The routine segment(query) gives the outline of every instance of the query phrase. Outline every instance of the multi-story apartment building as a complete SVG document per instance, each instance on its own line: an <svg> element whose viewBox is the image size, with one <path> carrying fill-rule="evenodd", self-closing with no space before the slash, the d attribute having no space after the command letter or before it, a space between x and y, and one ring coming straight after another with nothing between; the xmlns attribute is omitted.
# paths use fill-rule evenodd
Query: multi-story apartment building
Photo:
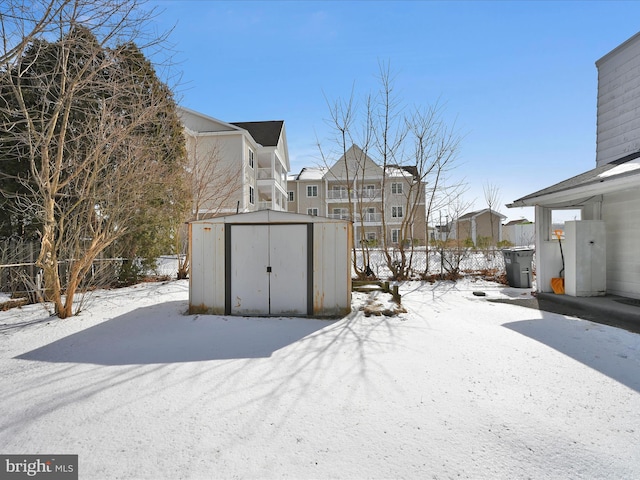
<svg viewBox="0 0 640 480"><path fill-rule="evenodd" d="M399 166L388 166L384 169L373 161L363 150L354 144L332 167L305 167L296 175L290 175L288 179L288 209L292 212L351 220L354 226L354 241L358 244L367 240L371 245L384 244L391 245L409 241L423 245L427 237L424 184L417 177L415 169Z"/></svg>
<svg viewBox="0 0 640 480"><path fill-rule="evenodd" d="M268 209L283 211L287 211L287 194L286 179L289 168L289 158L284 121L267 121L227 123L180 106L178 110L184 129L187 150L193 174L194 204L194 214L199 218L204 218L239 212L245 212Z"/></svg>

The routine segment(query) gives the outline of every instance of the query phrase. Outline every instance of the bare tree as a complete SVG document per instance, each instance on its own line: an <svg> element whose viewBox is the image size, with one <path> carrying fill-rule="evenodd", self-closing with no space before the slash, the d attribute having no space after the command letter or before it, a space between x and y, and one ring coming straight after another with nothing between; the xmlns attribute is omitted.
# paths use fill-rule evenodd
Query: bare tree
<svg viewBox="0 0 640 480"><path fill-rule="evenodd" d="M14 22L11 30L7 29L7 9L3 9L3 51L0 55L5 61L0 74L3 87L3 101L0 107L3 140L0 155L3 159L26 162L26 175L14 175L22 187L18 200L34 213L40 226L40 250L37 263L43 271L46 298L53 303L56 314L62 318L72 315L74 296L96 257L133 228L150 201L160 208L179 208L183 198L182 180L183 172L181 145L169 145L159 140L173 134L159 129L176 129L162 121L175 106L169 89L149 81L151 74L140 58L140 50L131 46L139 38L151 16L139 9L140 2L120 0L50 1L40 22L30 17L11 17ZM10 1L10 7L26 9L38 2ZM53 42L37 35L43 32L57 32ZM66 263L65 273L61 274L59 267L61 261Z"/></svg>
<svg viewBox="0 0 640 480"><path fill-rule="evenodd" d="M496 230L495 225L495 213L498 213L494 210L500 202L501 198L499 187L497 185L489 183L485 183L483 186L484 197L486 204L489 209L489 213L491 233L490 235L491 241L491 247L496 246L498 240L496 240L495 235Z"/></svg>
<svg viewBox="0 0 640 480"><path fill-rule="evenodd" d="M326 98L330 114L328 123L333 130L335 135L332 143L337 146L337 156L343 159L344 175L340 186L344 188L348 212L348 219L355 223L359 222L363 227L362 207L358 208L355 198L355 187L360 172L364 170L364 158L360 155L354 157L347 154L354 143L353 130L356 113L353 88L350 97L345 101L340 100L330 103ZM358 277L364 277L368 275L369 269L369 253L364 228L359 228L360 237L354 239L352 250L352 267ZM332 166L332 152L324 149L319 139L317 145L324 165L328 168ZM362 249L364 265L358 262L358 249ZM360 212L359 219L356 217L356 212ZM366 149L368 144L364 144Z"/></svg>
<svg viewBox="0 0 640 480"><path fill-rule="evenodd" d="M223 147L216 140L204 143L202 138L196 136L188 143L190 161L189 174L193 200L192 217L197 220L207 217L213 217L228 209L231 198L238 188L238 179L241 174L241 167L235 162L225 162Z"/></svg>
<svg viewBox="0 0 640 480"><path fill-rule="evenodd" d="M429 237L428 226L434 212L446 206L460 196L464 186L460 183L448 184L449 175L454 168L461 139L454 127L450 127L442 120L442 106L435 104L423 110L416 110L404 119L408 127L407 143L409 147L404 162L404 169L414 175L408 185L405 203L407 214L402 220L401 231L403 240L398 247L399 259L396 263L398 267L394 274L399 278L406 278L413 270L415 243L411 240L414 235L413 229L422 222L424 231L425 245L425 274L428 270L428 261Z"/></svg>
<svg viewBox="0 0 640 480"><path fill-rule="evenodd" d="M224 162L225 156L221 143L214 139L203 140L200 136L187 134L187 147L189 159L188 178L192 201L192 207L186 220L198 220L217 216L228 209L230 200L237 191L238 187L238 179L242 173L239 165L234 162ZM190 266L190 253L188 247L188 235L183 227L176 238L178 255L178 278L183 279L188 277Z"/></svg>
<svg viewBox="0 0 640 480"><path fill-rule="evenodd" d="M339 145L343 156L350 215L356 226L365 217L371 201L364 190L364 179L373 172L365 172L366 160L369 156L376 161L380 168L379 181L379 196L382 206L380 214L381 232L381 250L387 267L395 279L408 278L413 272L416 247L415 238L423 235L428 244L428 222L431 214L441 201L448 173L454 166L460 141L459 133L444 123L441 106L437 104L426 109L405 107L395 92L394 79L388 64L379 63L379 91L364 98L364 112L357 112L352 94L347 102L337 102L331 105L331 123L338 135L334 142ZM358 238L364 265L354 264L354 270L359 277L366 274L365 268L371 259L363 223L357 230L362 238ZM346 153L353 144L359 144L362 160L348 159ZM322 155L328 167L327 156Z"/></svg>
<svg viewBox="0 0 640 480"><path fill-rule="evenodd" d="M469 256L471 250L471 246L467 244L466 239L459 239L461 230L460 225L460 219L471 206L471 202L465 201L462 195L461 189L457 185L452 191L448 191L446 195L445 209L446 227L444 230L444 238L435 243L438 251L440 259L440 279L457 279L460 274L463 261Z"/></svg>
<svg viewBox="0 0 640 480"><path fill-rule="evenodd" d="M0 33L2 41L2 50L0 54L0 64L5 64L19 57L22 53L35 38L51 32L56 32L58 27L57 17L63 14L66 8L73 3L73 0L50 0L38 1L14 0L4 0L0 15Z"/></svg>

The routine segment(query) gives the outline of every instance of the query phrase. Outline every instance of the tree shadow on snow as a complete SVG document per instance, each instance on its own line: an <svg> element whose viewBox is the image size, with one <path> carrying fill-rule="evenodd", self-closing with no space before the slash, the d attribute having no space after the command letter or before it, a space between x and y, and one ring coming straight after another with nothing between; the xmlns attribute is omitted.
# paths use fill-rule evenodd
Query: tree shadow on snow
<svg viewBox="0 0 640 480"><path fill-rule="evenodd" d="M605 335L595 334L591 330L599 333L604 329L611 328L594 324L590 322L562 317L558 315L546 315L540 319L526 320L509 323L502 325L512 330L544 344L590 367L640 393L640 360L636 348L632 345L626 345L622 342L617 342Z"/></svg>
<svg viewBox="0 0 640 480"><path fill-rule="evenodd" d="M214 360L269 357L276 351L330 325L331 321L314 319L286 318L229 317L210 315L183 315L179 310L184 307L184 302L177 301L141 308L86 329L16 357L20 359L59 363L81 363L109 365L163 364Z"/></svg>

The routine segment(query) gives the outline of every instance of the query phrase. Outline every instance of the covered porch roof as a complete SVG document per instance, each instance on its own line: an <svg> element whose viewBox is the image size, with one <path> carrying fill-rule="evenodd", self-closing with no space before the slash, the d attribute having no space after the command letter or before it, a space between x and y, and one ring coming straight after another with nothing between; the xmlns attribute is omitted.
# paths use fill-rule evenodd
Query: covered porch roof
<svg viewBox="0 0 640 480"><path fill-rule="evenodd" d="M640 152L614 162L600 166L556 184L523 197L506 206L510 208L532 206L540 206L561 208L578 207L591 202L601 195L639 187L640 183Z"/></svg>

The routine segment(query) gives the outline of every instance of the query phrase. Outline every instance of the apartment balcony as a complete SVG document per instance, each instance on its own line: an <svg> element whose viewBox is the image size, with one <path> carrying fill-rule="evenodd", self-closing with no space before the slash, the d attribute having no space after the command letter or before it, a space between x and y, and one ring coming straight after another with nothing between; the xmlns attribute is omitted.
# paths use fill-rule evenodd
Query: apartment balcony
<svg viewBox="0 0 640 480"><path fill-rule="evenodd" d="M327 200L335 202L346 201L350 198L354 201L363 201L368 202L381 200L381 189L366 189L359 191L352 191L350 197L347 190L337 190L329 189L327 192Z"/></svg>
<svg viewBox="0 0 640 480"><path fill-rule="evenodd" d="M344 213L340 214L328 214L328 216L326 217L333 219L346 220L350 220L351 218L349 214L347 213Z"/></svg>
<svg viewBox="0 0 640 480"><path fill-rule="evenodd" d="M368 226L376 225L380 225L382 221L382 213L365 213L362 215L356 215L354 223L367 225ZM328 215L328 218L346 220L351 220L351 216L347 213L334 213Z"/></svg>
<svg viewBox="0 0 640 480"><path fill-rule="evenodd" d="M257 168L257 179L259 184L268 184L273 182L280 186L284 190L286 190L286 174L272 170L271 168Z"/></svg>
<svg viewBox="0 0 640 480"><path fill-rule="evenodd" d="M268 209L278 211L287 211L287 196L281 192L276 188L263 188L259 186L256 206L258 210L266 210Z"/></svg>
<svg viewBox="0 0 640 480"><path fill-rule="evenodd" d="M282 211L286 211L284 205L270 201L260 201L258 202L257 203L257 209L260 210L269 210Z"/></svg>

